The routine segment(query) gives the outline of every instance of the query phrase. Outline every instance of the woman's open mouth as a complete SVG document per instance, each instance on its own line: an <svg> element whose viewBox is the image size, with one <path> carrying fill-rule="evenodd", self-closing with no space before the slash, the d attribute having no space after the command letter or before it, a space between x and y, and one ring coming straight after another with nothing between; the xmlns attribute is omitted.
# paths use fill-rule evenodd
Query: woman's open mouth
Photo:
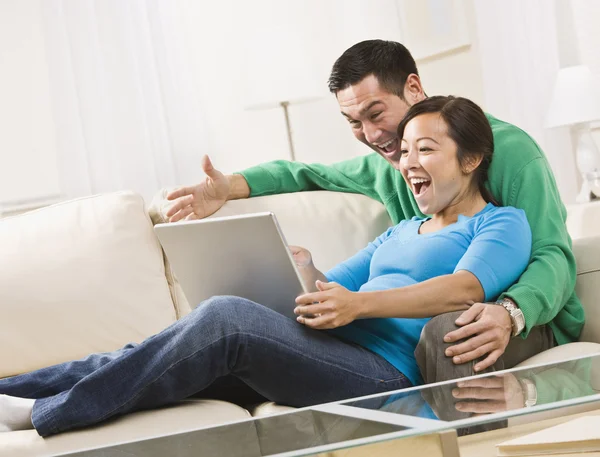
<svg viewBox="0 0 600 457"><path fill-rule="evenodd" d="M426 178L411 178L410 180L412 189L415 197L420 197L426 192L432 182Z"/></svg>

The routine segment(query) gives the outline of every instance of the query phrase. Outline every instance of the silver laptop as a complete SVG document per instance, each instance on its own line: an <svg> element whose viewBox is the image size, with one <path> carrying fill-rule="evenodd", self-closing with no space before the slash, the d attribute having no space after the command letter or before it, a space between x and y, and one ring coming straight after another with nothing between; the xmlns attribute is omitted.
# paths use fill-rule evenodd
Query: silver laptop
<svg viewBox="0 0 600 457"><path fill-rule="evenodd" d="M193 308L208 298L218 295L230 295L243 297L268 307L292 319L296 318L293 312L296 297L307 292L274 214L270 212L161 224L157 224L154 229L186 297Z"/></svg>

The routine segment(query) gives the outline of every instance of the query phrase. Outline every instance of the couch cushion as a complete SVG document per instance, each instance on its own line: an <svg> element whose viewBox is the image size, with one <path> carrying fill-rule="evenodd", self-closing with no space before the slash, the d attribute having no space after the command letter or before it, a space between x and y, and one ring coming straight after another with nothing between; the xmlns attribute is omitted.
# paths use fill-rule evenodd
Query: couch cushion
<svg viewBox="0 0 600 457"><path fill-rule="evenodd" d="M259 404L250 410L250 414L254 417L260 417L267 416L295 411L297 409L291 406L279 405L273 402L266 402Z"/></svg>
<svg viewBox="0 0 600 457"><path fill-rule="evenodd" d="M230 403L214 400L186 400L174 406L151 411L139 412L124 416L97 426L43 438L33 430L4 433L0 433L0 457L40 457L80 451L173 434L250 418L248 411Z"/></svg>
<svg viewBox="0 0 600 457"><path fill-rule="evenodd" d="M90 353L114 350L129 342L137 342L159 331L176 320L176 315L165 276L162 252L140 196L129 192L121 192L70 201L21 215L0 220L0 314L0 377L10 376L61 362L80 358Z"/></svg>
<svg viewBox="0 0 600 457"><path fill-rule="evenodd" d="M179 283L175 276L169 260L163 252L165 270L165 274L173 302L180 318L191 312L191 308ZM166 199L169 189L163 188L156 193L148 209L149 215L153 224L166 223L168 220L165 215L172 203Z"/></svg>

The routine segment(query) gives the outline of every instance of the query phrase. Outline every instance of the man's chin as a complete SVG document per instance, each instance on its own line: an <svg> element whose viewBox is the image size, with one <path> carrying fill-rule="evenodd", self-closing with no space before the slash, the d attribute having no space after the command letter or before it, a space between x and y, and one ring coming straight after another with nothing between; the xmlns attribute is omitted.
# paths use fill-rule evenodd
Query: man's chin
<svg viewBox="0 0 600 457"><path fill-rule="evenodd" d="M371 149L391 164L394 168L399 169L399 163L401 154L400 151L394 151L390 153L386 153L377 147L370 144L366 143Z"/></svg>
<svg viewBox="0 0 600 457"><path fill-rule="evenodd" d="M399 169L400 159L401 155L399 151L395 151L392 153L384 153L380 151L378 151L379 155L381 156L393 166L394 168Z"/></svg>

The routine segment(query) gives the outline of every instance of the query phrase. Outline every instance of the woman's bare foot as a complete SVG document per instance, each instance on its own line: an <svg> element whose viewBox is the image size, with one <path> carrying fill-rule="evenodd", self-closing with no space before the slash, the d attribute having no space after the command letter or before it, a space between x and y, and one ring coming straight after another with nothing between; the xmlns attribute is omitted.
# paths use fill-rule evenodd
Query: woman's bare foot
<svg viewBox="0 0 600 457"><path fill-rule="evenodd" d="M35 400L11 396L0 394L0 432L8 432L12 431L32 429L33 425L31 419L33 407Z"/></svg>

